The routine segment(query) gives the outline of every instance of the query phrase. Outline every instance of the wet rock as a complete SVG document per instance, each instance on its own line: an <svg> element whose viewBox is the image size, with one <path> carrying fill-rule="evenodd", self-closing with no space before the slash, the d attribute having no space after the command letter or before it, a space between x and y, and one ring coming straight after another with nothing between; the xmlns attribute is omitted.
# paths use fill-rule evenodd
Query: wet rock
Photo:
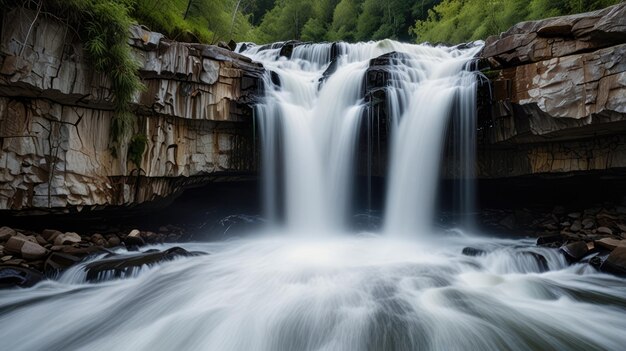
<svg viewBox="0 0 626 351"><path fill-rule="evenodd" d="M486 254L486 250L485 252L484 250L471 247L466 247L462 249L462 254L466 256L478 256Z"/></svg>
<svg viewBox="0 0 626 351"><path fill-rule="evenodd" d="M597 232L600 233L610 235L614 234L613 233L613 232L610 228L606 227L599 227L598 229L597 227Z"/></svg>
<svg viewBox="0 0 626 351"><path fill-rule="evenodd" d="M595 245L600 248L602 248L608 250L613 250L617 248L618 247L626 247L626 240L620 240L612 238L604 238L596 241L595 240Z"/></svg>
<svg viewBox="0 0 626 351"><path fill-rule="evenodd" d="M582 241L577 241L579 242L570 243L562 247L561 246L561 250L565 255L569 262L579 262L582 258L586 256L589 251L589 249L586 243Z"/></svg>
<svg viewBox="0 0 626 351"><path fill-rule="evenodd" d="M14 267L0 266L0 288L27 287L33 286L42 280L43 280L43 275L37 271L32 269L21 267Z"/></svg>
<svg viewBox="0 0 626 351"><path fill-rule="evenodd" d="M622 275L626 274L626 247L618 247L610 253L606 260L602 263L601 270L610 273Z"/></svg>
<svg viewBox="0 0 626 351"><path fill-rule="evenodd" d="M124 244L128 247L137 246L141 246L145 245L145 242L142 237L138 235L137 236L133 236L129 235L125 238L124 239Z"/></svg>
<svg viewBox="0 0 626 351"><path fill-rule="evenodd" d="M115 247L120 245L121 244L121 240L115 235L113 235L109 237L107 241L109 247Z"/></svg>
<svg viewBox="0 0 626 351"><path fill-rule="evenodd" d="M44 272L48 275L54 275L61 271L62 271L77 263L81 260L80 258L69 254L57 252L53 252L46 260L44 266Z"/></svg>
<svg viewBox="0 0 626 351"><path fill-rule="evenodd" d="M191 252L179 247L174 247L161 252L153 252L141 253L133 255L120 257L114 256L110 258L90 263L85 266L85 270L87 273L87 280L91 282L102 281L108 279L125 277L131 274L136 270L144 266L151 266L181 257L186 257L202 255L207 253Z"/></svg>
<svg viewBox="0 0 626 351"><path fill-rule="evenodd" d="M16 231L11 228L5 226L0 228L0 242L4 242L6 241L13 236L17 234Z"/></svg>
<svg viewBox="0 0 626 351"><path fill-rule="evenodd" d="M71 232L66 232L68 233L59 234L54 240L54 245L65 245L77 243L81 242L82 238L77 233Z"/></svg>

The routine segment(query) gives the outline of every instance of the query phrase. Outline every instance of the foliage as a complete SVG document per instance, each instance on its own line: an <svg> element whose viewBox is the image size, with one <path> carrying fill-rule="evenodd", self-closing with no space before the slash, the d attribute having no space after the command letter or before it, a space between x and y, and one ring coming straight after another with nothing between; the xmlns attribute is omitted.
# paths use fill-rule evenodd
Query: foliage
<svg viewBox="0 0 626 351"><path fill-rule="evenodd" d="M139 64L135 59L127 42L128 38L128 31L133 21L129 14L130 9L133 4L131 0L47 0L45 4L47 13L56 13L68 19L72 27L76 29L84 43L85 52L97 71L103 73L109 78L114 96L114 115L111 125L111 133L112 151L115 156L118 150L126 141L132 132L133 124L133 115L130 105L136 92L143 88L138 72Z"/></svg>
<svg viewBox="0 0 626 351"><path fill-rule="evenodd" d="M131 139L129 143L128 152L128 159L132 162L138 167L140 167L143 156L147 146L148 140L146 134L135 134Z"/></svg>
<svg viewBox="0 0 626 351"><path fill-rule="evenodd" d="M513 25L519 22L600 9L620 2L620 0L486 0L445 0L428 11L428 15L426 19L416 21L415 26L410 29L417 37L418 41L442 42L455 44L472 40L483 39L490 35L497 34L506 30Z"/></svg>

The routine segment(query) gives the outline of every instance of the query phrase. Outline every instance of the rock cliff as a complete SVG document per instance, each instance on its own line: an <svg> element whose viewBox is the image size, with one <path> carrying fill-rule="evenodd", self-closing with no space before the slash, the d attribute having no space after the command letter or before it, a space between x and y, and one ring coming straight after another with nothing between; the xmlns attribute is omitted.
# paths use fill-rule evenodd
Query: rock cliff
<svg viewBox="0 0 626 351"><path fill-rule="evenodd" d="M582 172L626 169L626 3L588 13L520 23L500 35L488 38L480 56L491 68L486 73L491 80L491 85L483 85L481 107L479 163L481 177L496 178L540 174L561 174L569 172Z"/></svg>
<svg viewBox="0 0 626 351"><path fill-rule="evenodd" d="M113 111L113 96L108 79L92 69L73 30L57 19L41 16L24 9L3 11L0 41L0 210L42 211L98 209L109 206L128 206L175 196L184 188L216 180L239 179L254 171L253 138L250 103L258 91L262 67L244 57L214 46L174 42L139 26L132 28L128 41L142 66L140 74L146 88L134 96L133 109L136 118L135 133L147 135L147 145L139 167L128 161L124 154L115 159L110 151L110 127Z"/></svg>

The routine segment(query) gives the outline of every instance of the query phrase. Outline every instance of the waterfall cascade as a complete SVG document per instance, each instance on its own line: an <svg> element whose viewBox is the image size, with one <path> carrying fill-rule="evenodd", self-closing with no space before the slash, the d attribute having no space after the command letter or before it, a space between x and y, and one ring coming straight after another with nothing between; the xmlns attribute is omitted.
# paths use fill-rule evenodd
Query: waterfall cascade
<svg viewBox="0 0 626 351"><path fill-rule="evenodd" d="M451 115L456 114L463 125L473 125L476 83L475 74L466 70L467 64L480 49L480 43L464 48L433 47L428 45L414 45L385 40L384 41L352 44L308 44L295 46L289 59L281 55L282 45L247 47L243 54L263 63L268 71L265 81L266 99L257 109L262 141L266 207L274 217L280 200L277 179L284 179L284 205L287 228L301 232L304 228L325 231L341 228L351 211L350 202L355 165L357 133L364 118L365 101L364 79L371 59L394 52L398 57L391 58L387 71L389 84L386 94L392 141L389 172L389 191L386 208L385 231L392 235L428 232L433 213L443 140ZM465 158L471 158L472 138L467 138L468 143L461 145ZM475 133L469 128L464 128L465 135Z"/></svg>
<svg viewBox="0 0 626 351"><path fill-rule="evenodd" d="M257 107L256 117L261 135L266 215L276 222L281 217L286 231L305 235L257 235L213 242L177 244L191 251L205 251L207 255L178 258L172 261L128 271L124 279L104 279L97 282L88 281L86 271L92 262L106 262L108 254L92 257L64 272L60 277L23 290L0 290L0 338L3 350L169 350L264 351L553 350L622 350L626 344L626 291L623 278L599 273L587 263L569 264L558 250L535 246L535 240L514 240L461 236L431 228L442 144L450 118L454 117L456 147L466 179L472 174L475 77L466 67L479 47L451 48L404 44L386 40L359 44L310 44L294 47L289 60L280 55L283 44L246 48L245 54L263 63L269 71L265 78L265 101ZM340 231L350 214L357 139L367 104L364 94L364 78L371 59L391 52L386 95L392 143L383 234L321 235ZM463 185L460 193L466 208L471 205L471 187ZM120 247L116 257L138 257ZM175 244L164 244L151 248L166 249Z"/></svg>

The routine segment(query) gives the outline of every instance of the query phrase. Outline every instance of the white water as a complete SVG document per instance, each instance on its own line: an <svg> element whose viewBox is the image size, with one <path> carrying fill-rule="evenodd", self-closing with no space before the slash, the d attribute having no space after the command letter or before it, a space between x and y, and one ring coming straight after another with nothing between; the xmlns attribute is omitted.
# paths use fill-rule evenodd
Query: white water
<svg viewBox="0 0 626 351"><path fill-rule="evenodd" d="M385 229L390 235L423 235L428 232L433 214L443 139L455 104L460 106L461 120L472 120L471 112L475 107L475 74L464 70L465 66L480 49L480 45L465 49L405 44L384 39L384 41L353 44L337 44L336 71L320 85L320 80L331 63L332 44L316 44L296 46L290 60L280 56L281 46L270 48L252 47L243 53L262 63L279 78L280 84L273 83L269 72L266 78L266 101L257 108L257 117L260 122L263 151L266 207L276 218L280 192L284 194L285 218L288 230L300 232L305 228L315 233L332 231L342 228L351 212L351 194L354 175L357 135L363 117L364 101L364 77L371 59L392 52L402 53L403 58L394 60L388 70L391 84L388 95L389 117L393 123L389 176L389 194L387 199ZM278 189L275 179L284 179L284 189ZM282 143L279 148L276 144L279 137ZM283 172L276 166L282 162ZM467 127L469 133L475 132Z"/></svg>
<svg viewBox="0 0 626 351"><path fill-rule="evenodd" d="M329 62L332 48L326 44L296 47L292 60L278 59L279 46L266 50L250 49L247 53L278 74L281 86L276 88L267 75L267 101L256 110L263 150L265 209L270 220L284 217L285 229L269 237L259 232L252 237L214 243L184 244L186 249L210 252L207 256L184 258L152 267L135 270L128 278L87 284L84 264L72 268L56 281L46 281L30 289L0 290L0 350L114 350L319 351L442 350L623 350L626 340L626 285L623 279L599 273L586 264L568 266L559 251L537 248L531 240L484 239L442 233L431 228L443 135L454 110L465 125L459 129L472 130L475 77L462 69L477 48L462 50L384 42L340 45L338 70L320 86L319 79ZM394 128L385 225L382 235L347 234L343 226L349 216L356 137L364 105L360 92L368 59L393 51L407 53L389 70L392 78L387 97ZM472 138L460 151L467 172L472 170ZM460 254L465 246L484 248L486 254L472 257Z"/></svg>
<svg viewBox="0 0 626 351"><path fill-rule="evenodd" d="M593 272L592 268L582 265L568 267L556 251L531 247L532 243L453 238L427 245L408 240L395 240L383 237L336 237L323 240L274 237L195 245L189 249L209 251L208 256L181 259L138 273L136 277L97 284L86 284L80 266L68 271L60 282L48 281L28 290L0 291L0 338L3 350L134 350L242 350L292 351L327 350L622 350L626 342L626 290L622 279ZM488 248L490 254L467 258L458 253L467 244ZM528 252L543 253L552 272L540 273L540 267Z"/></svg>

